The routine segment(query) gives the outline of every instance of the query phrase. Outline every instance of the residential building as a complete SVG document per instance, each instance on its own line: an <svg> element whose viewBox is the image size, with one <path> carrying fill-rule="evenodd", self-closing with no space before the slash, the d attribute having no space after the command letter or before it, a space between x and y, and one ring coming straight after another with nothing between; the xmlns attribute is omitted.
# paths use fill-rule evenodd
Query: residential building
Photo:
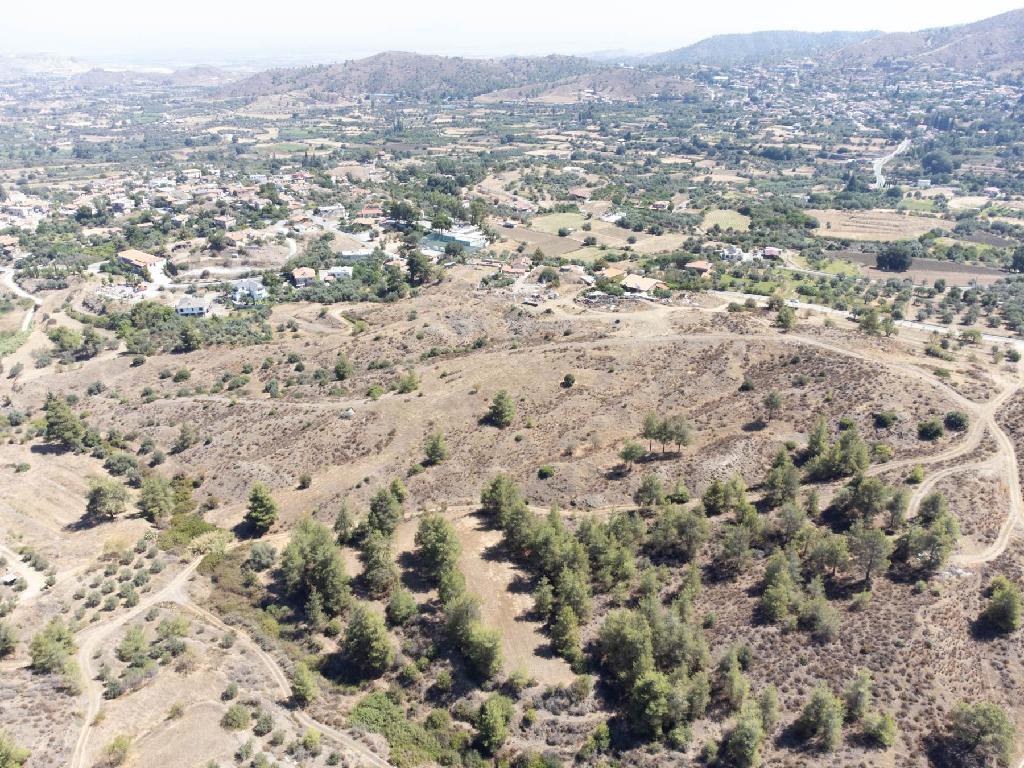
<svg viewBox="0 0 1024 768"><path fill-rule="evenodd" d="M636 293L649 293L654 290L668 288L665 283L657 279L631 274L623 278L621 285L625 290Z"/></svg>
<svg viewBox="0 0 1024 768"><path fill-rule="evenodd" d="M121 263L141 274L148 272L152 273L161 271L166 263L166 259L135 249L128 249L117 254L117 260Z"/></svg>
<svg viewBox="0 0 1024 768"><path fill-rule="evenodd" d="M292 279L295 286L300 288L305 287L313 283L316 278L316 273L312 268L306 267L299 267L292 271Z"/></svg>
<svg viewBox="0 0 1024 768"><path fill-rule="evenodd" d="M212 303L210 299L193 296L185 296L180 300L176 306L175 311L178 316L187 317L204 317L209 313Z"/></svg>
<svg viewBox="0 0 1024 768"><path fill-rule="evenodd" d="M238 305L254 303L265 300L268 295L267 289L259 278L244 278L234 282L233 287L233 302Z"/></svg>

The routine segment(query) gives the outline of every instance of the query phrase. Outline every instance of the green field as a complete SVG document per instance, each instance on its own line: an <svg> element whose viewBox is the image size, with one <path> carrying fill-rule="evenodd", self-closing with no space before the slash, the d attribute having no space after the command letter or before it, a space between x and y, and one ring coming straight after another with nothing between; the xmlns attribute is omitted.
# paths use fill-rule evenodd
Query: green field
<svg viewBox="0 0 1024 768"><path fill-rule="evenodd" d="M733 229L739 231L744 231L749 228L750 218L732 210L712 209L705 214L702 226L706 230L716 225L723 229Z"/></svg>
<svg viewBox="0 0 1024 768"><path fill-rule="evenodd" d="M898 204L898 210L908 210L918 212L923 212L930 213L934 211L934 202L930 199L923 199L905 198Z"/></svg>
<svg viewBox="0 0 1024 768"><path fill-rule="evenodd" d="M273 144L259 145L258 149L263 152L278 154L290 154L305 151L310 148L307 144L295 142L280 142Z"/></svg>
<svg viewBox="0 0 1024 768"><path fill-rule="evenodd" d="M536 217L531 221L530 228L536 231L544 233L557 235L559 229L566 228L578 230L586 219L582 214L574 213L553 213Z"/></svg>
<svg viewBox="0 0 1024 768"><path fill-rule="evenodd" d="M794 255L791 260L795 266L807 269L812 269L830 274L850 276L856 277L861 275L859 268L853 263L843 259L837 259L829 258L817 266L809 263L806 259L798 255Z"/></svg>
<svg viewBox="0 0 1024 768"><path fill-rule="evenodd" d="M561 258L571 261L577 261L585 263L591 263L601 258L610 259L614 259L624 254L624 250L611 248L603 249L595 246L582 248L562 255Z"/></svg>

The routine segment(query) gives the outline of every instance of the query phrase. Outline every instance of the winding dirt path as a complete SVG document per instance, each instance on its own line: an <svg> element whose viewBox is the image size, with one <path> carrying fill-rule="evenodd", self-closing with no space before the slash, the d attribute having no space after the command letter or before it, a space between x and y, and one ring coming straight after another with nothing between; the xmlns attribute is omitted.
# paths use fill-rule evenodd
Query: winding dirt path
<svg viewBox="0 0 1024 768"><path fill-rule="evenodd" d="M25 580L27 587L18 595L18 604L22 605L32 600L42 592L45 587L45 575L35 570L25 563L17 553L5 545L0 544L0 555L7 560L7 568L15 572Z"/></svg>
<svg viewBox="0 0 1024 768"><path fill-rule="evenodd" d="M149 609L163 603L175 603L221 630L234 632L238 641L251 651L270 674L283 699L288 699L291 691L288 677L275 659L263 650L242 627L230 627L210 612L194 603L186 587L202 560L201 556L192 561L164 587L148 596L132 609L80 633L77 660L81 670L86 700L83 725L76 742L69 768L87 768L86 758L88 742L102 704L102 686L96 678L97 674L94 657L101 646L110 639L111 635ZM390 763L342 731L317 721L302 711L296 710L290 714L297 724L305 728L313 728L353 753L363 766L375 768L389 768Z"/></svg>
<svg viewBox="0 0 1024 768"><path fill-rule="evenodd" d="M940 479L975 467L1001 467L1006 474L1010 506L995 541L979 553L955 555L952 562L963 567L978 566L997 558L1005 551L1018 524L1024 523L1024 504L1015 446L996 420L997 413L1020 389L1019 379L1004 381L999 393L982 404L968 398L920 367L876 350L854 350L823 339L794 332L739 334L729 332L683 334L672 327L671 320L674 313L694 309L650 305L650 309L631 316L646 329L628 328L615 335L575 344L584 347L611 347L696 342L770 342L783 345L810 346L875 364L929 385L967 412L971 420L966 435L955 443L929 456L893 461L870 469L874 473L914 466L954 461L973 452L988 433L996 443L996 454L981 461L942 468L930 476L911 498L910 513L915 514L922 500ZM266 669L283 697L290 695L290 683L280 664L239 627L230 627L204 608L194 604L186 586L199 564L197 558L162 589L146 598L135 608L81 633L78 660L85 678L86 709L84 723L73 752L70 768L85 768L86 750L93 723L102 703L102 689L97 680L93 662L96 651L116 630L158 603L174 602L219 629L233 631ZM314 728L358 756L364 765L385 768L390 763L343 732L318 722L302 711L292 711L292 718L301 726ZM301 405L331 409L351 407L351 401ZM446 507L448 512L466 511L477 506L460 501ZM587 316L604 315L621 320L622 314L588 310ZM563 346L565 341L533 348ZM598 514L603 510L588 510Z"/></svg>

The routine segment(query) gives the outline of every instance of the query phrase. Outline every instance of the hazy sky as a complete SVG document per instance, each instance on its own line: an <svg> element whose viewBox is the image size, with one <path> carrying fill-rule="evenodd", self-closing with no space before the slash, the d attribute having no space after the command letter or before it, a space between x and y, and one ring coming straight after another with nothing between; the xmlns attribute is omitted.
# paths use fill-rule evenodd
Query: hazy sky
<svg viewBox="0 0 1024 768"><path fill-rule="evenodd" d="M0 14L0 53L47 52L98 59L131 59L223 62L243 56L265 60L330 61L356 57L384 50L403 50L471 56L592 52L601 50L656 51L682 46L712 34L772 29L901 31L969 22L1019 7L1024 0L860 0L840 3L833 0L742 0L733 2L572 0L392 0L383 3L358 0L177 0L158 2L131 0L8 0Z"/></svg>

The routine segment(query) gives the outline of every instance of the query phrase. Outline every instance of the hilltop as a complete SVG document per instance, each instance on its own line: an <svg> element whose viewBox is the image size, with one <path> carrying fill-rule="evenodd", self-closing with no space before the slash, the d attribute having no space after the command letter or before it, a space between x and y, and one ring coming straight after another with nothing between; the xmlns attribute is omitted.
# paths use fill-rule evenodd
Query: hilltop
<svg viewBox="0 0 1024 768"><path fill-rule="evenodd" d="M747 34L728 34L712 36L688 46L652 55L641 59L641 63L655 65L698 65L731 66L739 64L805 57L836 51L847 46L863 42L882 34L876 31L856 32L837 31L818 33L785 30L756 32Z"/></svg>
<svg viewBox="0 0 1024 768"><path fill-rule="evenodd" d="M398 96L426 98L469 98L495 90L535 83L547 83L589 72L595 68L594 64L582 58L554 55L539 58L517 57L494 59L473 59L427 55L404 52L385 52L367 58L311 68L268 70L231 85L223 90L223 96L254 97L269 94L299 92L323 92L349 97L372 93L384 93Z"/></svg>
<svg viewBox="0 0 1024 768"><path fill-rule="evenodd" d="M836 53L833 62L845 66L852 65L875 66L880 64L902 62L910 66L929 65L943 66L965 71L970 70L989 72L1021 72L1024 68L1020 42L1024 36L1024 8L965 25L922 30L917 32L884 34L844 48Z"/></svg>

